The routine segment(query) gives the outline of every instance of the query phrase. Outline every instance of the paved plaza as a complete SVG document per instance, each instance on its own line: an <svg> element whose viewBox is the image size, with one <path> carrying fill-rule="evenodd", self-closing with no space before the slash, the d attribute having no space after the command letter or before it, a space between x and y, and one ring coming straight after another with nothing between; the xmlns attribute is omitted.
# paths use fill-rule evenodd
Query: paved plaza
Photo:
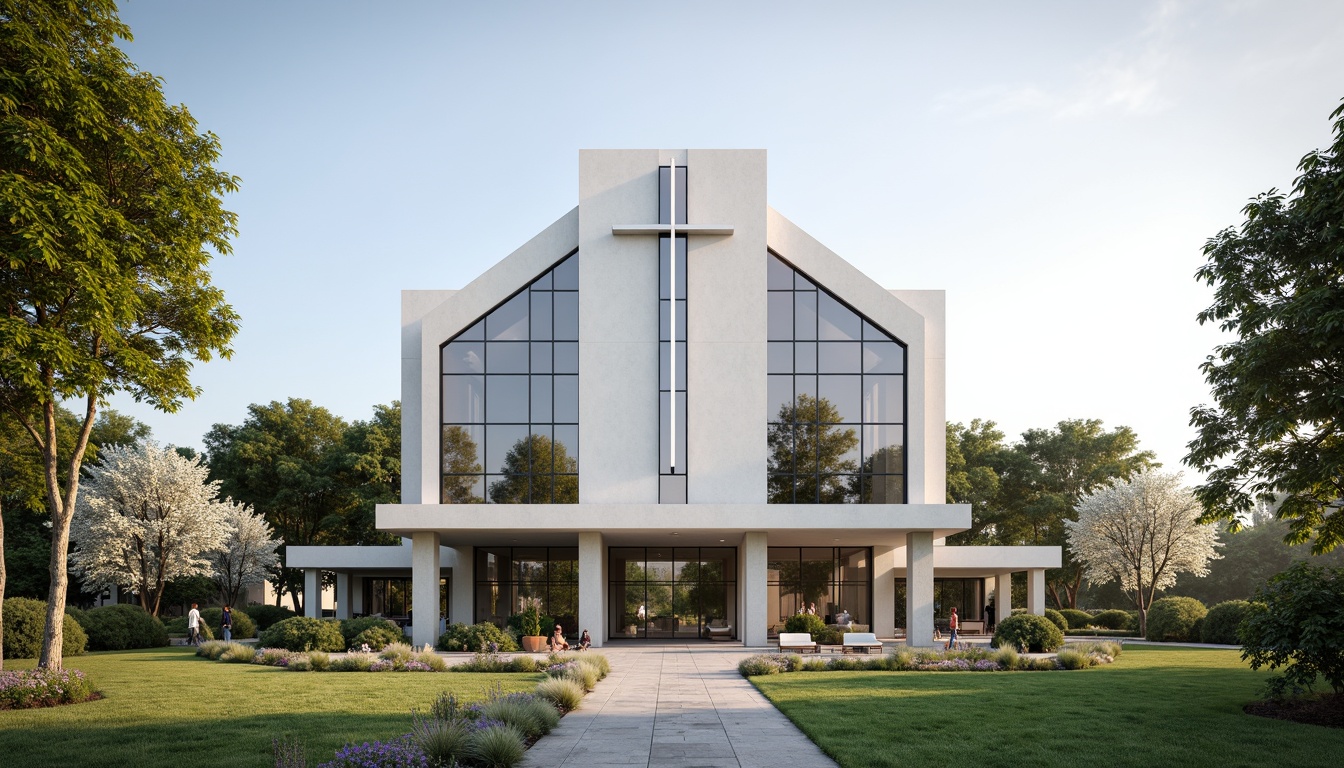
<svg viewBox="0 0 1344 768"><path fill-rule="evenodd" d="M649 647L609 646L599 651L611 661L611 672L584 700L580 708L565 716L556 730L539 740L529 751L523 766L646 766L653 768L731 767L736 768L817 768L837 766L736 670L738 662L760 649L713 645L670 645Z"/></svg>

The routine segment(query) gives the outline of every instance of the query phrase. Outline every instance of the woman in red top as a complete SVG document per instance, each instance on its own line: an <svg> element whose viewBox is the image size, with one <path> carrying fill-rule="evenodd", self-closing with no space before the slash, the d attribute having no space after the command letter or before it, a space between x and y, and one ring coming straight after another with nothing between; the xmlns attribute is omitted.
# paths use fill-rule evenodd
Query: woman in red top
<svg viewBox="0 0 1344 768"><path fill-rule="evenodd" d="M950 649L954 647L958 639L959 622L956 607L952 607L949 619L949 631L950 629L949 639L945 648Z"/></svg>

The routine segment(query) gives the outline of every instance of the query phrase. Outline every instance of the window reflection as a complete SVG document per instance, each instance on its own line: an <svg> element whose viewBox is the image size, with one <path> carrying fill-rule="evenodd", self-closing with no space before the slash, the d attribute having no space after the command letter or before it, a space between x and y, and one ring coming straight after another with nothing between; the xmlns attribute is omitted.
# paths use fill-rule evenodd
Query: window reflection
<svg viewBox="0 0 1344 768"><path fill-rule="evenodd" d="M768 314L767 439L768 443L767 492L770 503L902 503L904 498L904 389L905 347L824 289L772 254L768 255Z"/></svg>
<svg viewBox="0 0 1344 768"><path fill-rule="evenodd" d="M443 431L441 437L442 466L441 501L445 503L578 503L577 450L578 392L578 256L571 255L443 346L441 355Z"/></svg>

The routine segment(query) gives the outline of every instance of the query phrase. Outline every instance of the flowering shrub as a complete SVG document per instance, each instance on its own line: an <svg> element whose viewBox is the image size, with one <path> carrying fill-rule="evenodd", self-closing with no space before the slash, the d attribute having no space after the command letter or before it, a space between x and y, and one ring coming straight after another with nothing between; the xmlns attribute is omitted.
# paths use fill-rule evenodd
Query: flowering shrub
<svg viewBox="0 0 1344 768"><path fill-rule="evenodd" d="M337 752L333 760L322 764L317 768L428 768L429 763L425 754L408 735L383 742L366 742L361 745L348 744Z"/></svg>
<svg viewBox="0 0 1344 768"><path fill-rule="evenodd" d="M921 671L978 672L1080 669L1112 662L1121 652L1121 646L1112 640L1092 643L1075 643L1059 653L1058 658L1033 658L1019 655L1011 646L994 650L978 648L944 651L907 649L902 647L883 657L840 656L827 659L763 654L750 657L740 662L738 670L745 677L800 671Z"/></svg>
<svg viewBox="0 0 1344 768"><path fill-rule="evenodd" d="M368 669L371 672L385 672L392 671L395 669L395 665L394 661L381 659L371 663Z"/></svg>
<svg viewBox="0 0 1344 768"><path fill-rule="evenodd" d="M276 648L258 648L255 652L252 663L268 666L287 666L290 660L291 652L284 649Z"/></svg>
<svg viewBox="0 0 1344 768"><path fill-rule="evenodd" d="M434 671L430 665L416 660L413 660L405 662L403 669L408 672L429 672Z"/></svg>
<svg viewBox="0 0 1344 768"><path fill-rule="evenodd" d="M0 710L45 707L87 701L94 693L83 672L76 670L52 670L39 668L30 670L0 672Z"/></svg>

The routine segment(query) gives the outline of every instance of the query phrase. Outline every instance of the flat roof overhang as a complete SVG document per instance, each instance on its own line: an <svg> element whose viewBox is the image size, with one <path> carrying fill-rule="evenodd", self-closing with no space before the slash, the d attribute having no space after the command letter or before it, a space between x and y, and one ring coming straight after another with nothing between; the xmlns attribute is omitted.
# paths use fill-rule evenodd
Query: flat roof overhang
<svg viewBox="0 0 1344 768"><path fill-rule="evenodd" d="M767 531L770 546L903 546L908 532L929 531L938 539L970 528L971 506L940 504L880 505L825 504L805 505L737 504L527 504L420 504L376 506L376 528L402 537L425 531L440 533L442 546L482 546L525 545L577 546L579 532L601 532L607 546L710 546L739 544L746 532Z"/></svg>

